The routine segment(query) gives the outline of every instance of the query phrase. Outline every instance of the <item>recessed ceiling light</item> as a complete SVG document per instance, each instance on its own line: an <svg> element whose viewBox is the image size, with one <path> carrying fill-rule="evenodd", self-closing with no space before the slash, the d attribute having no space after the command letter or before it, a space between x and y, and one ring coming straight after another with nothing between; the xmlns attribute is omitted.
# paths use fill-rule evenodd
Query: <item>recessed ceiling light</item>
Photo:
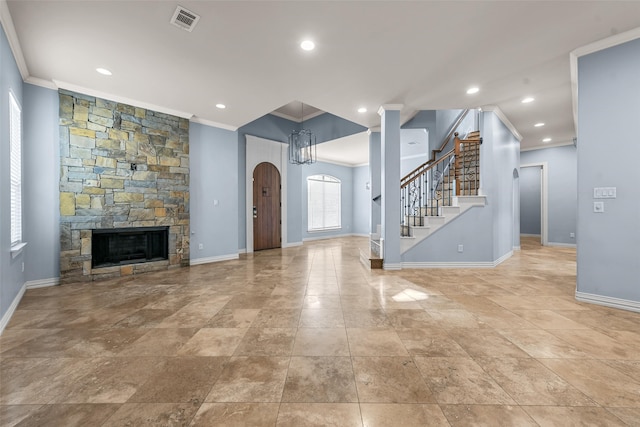
<svg viewBox="0 0 640 427"><path fill-rule="evenodd" d="M107 69L103 68L96 68L96 71L101 74L103 75L110 76L112 75L112 72Z"/></svg>
<svg viewBox="0 0 640 427"><path fill-rule="evenodd" d="M364 113L367 112L367 108L363 107L360 108L359 107L357 111L360 113Z"/></svg>
<svg viewBox="0 0 640 427"><path fill-rule="evenodd" d="M545 138L541 141L546 142L551 142L552 140L553 139L548 137L546 138Z"/></svg>
<svg viewBox="0 0 640 427"><path fill-rule="evenodd" d="M478 92L479 92L479 88L477 87L473 87L469 88L466 92L468 94L474 94Z"/></svg>
<svg viewBox="0 0 640 427"><path fill-rule="evenodd" d="M534 124L535 127L541 127L545 125L545 123L541 122Z"/></svg>
<svg viewBox="0 0 640 427"><path fill-rule="evenodd" d="M219 109L225 109L226 107L226 105L221 103L217 103L219 104L216 104L216 107Z"/></svg>
<svg viewBox="0 0 640 427"><path fill-rule="evenodd" d="M314 49L315 48L315 44L313 41L309 40L304 40L300 45L303 50L310 51Z"/></svg>
<svg viewBox="0 0 640 427"><path fill-rule="evenodd" d="M527 97L521 100L522 103L529 103L534 101L535 99L532 97Z"/></svg>

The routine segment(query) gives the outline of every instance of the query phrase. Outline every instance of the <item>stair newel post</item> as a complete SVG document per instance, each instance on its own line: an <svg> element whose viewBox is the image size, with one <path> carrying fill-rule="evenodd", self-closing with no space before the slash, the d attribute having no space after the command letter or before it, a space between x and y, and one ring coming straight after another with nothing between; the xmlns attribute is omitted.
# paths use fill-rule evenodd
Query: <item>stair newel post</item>
<svg viewBox="0 0 640 427"><path fill-rule="evenodd" d="M402 211L401 220L401 235L404 236L409 234L407 232L405 235L405 227L409 225L406 220L407 216L408 206L408 197L407 186L401 188L401 213Z"/></svg>
<svg viewBox="0 0 640 427"><path fill-rule="evenodd" d="M455 165L454 172L455 170L456 193L457 195L461 194L460 191L460 178L458 172L462 166L461 151L461 145L460 140L458 137L458 131L454 135L454 147Z"/></svg>

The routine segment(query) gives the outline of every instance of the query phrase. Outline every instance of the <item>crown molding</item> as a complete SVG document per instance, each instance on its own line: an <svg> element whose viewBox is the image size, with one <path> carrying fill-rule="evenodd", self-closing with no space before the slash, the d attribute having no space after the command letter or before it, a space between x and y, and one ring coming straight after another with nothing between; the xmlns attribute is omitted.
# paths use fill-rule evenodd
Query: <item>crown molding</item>
<svg viewBox="0 0 640 427"><path fill-rule="evenodd" d="M218 128L230 131L236 131L240 128L236 126L232 126L212 121L196 116L192 116L190 119L191 122L201 124L207 126Z"/></svg>
<svg viewBox="0 0 640 427"><path fill-rule="evenodd" d="M52 80L58 88L101 98L121 103L135 106L163 113L183 118L189 119L193 118L193 114L156 105L128 98L109 93L99 91L76 85L69 83L56 80Z"/></svg>
<svg viewBox="0 0 640 427"><path fill-rule="evenodd" d="M402 104L384 104L380 106L378 110L378 114L381 115L386 111L400 111L405 106Z"/></svg>
<svg viewBox="0 0 640 427"><path fill-rule="evenodd" d="M281 112L275 111L270 112L269 114L285 119L291 121L298 123L302 123L303 122L319 116L326 113L325 111L321 110L320 110L310 114L309 114L301 118L291 116L287 114Z"/></svg>
<svg viewBox="0 0 640 427"><path fill-rule="evenodd" d="M367 131L367 135L371 135L373 133L380 133L381 131L381 126L373 126L375 127L370 127Z"/></svg>
<svg viewBox="0 0 640 427"><path fill-rule="evenodd" d="M335 160L330 159L321 157L322 156L317 156L317 162L327 163L345 167L353 168L359 166L356 164L352 164Z"/></svg>
<svg viewBox="0 0 640 427"><path fill-rule="evenodd" d="M619 45L640 38L640 27L618 34L614 35L578 48L570 52L570 74L572 97L572 109L575 129L577 136L578 130L578 58L592 53Z"/></svg>
<svg viewBox="0 0 640 427"><path fill-rule="evenodd" d="M23 81L26 83L54 90L58 90L58 88L53 81L51 81L30 76Z"/></svg>
<svg viewBox="0 0 640 427"><path fill-rule="evenodd" d="M547 149L573 145L573 141L566 141L562 142L558 142L556 143L543 145L524 148L520 148L520 152L524 152L531 151Z"/></svg>
<svg viewBox="0 0 640 427"><path fill-rule="evenodd" d="M499 107L495 105L487 105L482 107L482 111L490 111L494 113L519 141L522 141L523 137L522 136Z"/></svg>
<svg viewBox="0 0 640 427"><path fill-rule="evenodd" d="M6 0L0 0L0 23L1 23L8 40L10 47L23 80L24 82L29 77L29 73L19 41Z"/></svg>

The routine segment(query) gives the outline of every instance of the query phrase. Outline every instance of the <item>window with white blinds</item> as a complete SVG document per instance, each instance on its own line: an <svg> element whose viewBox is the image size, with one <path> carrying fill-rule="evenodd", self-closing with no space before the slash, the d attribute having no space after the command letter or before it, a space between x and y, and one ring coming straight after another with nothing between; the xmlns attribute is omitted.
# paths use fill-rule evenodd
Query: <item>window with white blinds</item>
<svg viewBox="0 0 640 427"><path fill-rule="evenodd" d="M308 186L308 231L317 231L341 228L341 184L340 180L332 176L326 175L314 175L307 178Z"/></svg>
<svg viewBox="0 0 640 427"><path fill-rule="evenodd" d="M21 125L21 110L19 105L13 94L9 91L10 107L10 182L11 188L10 192L11 214L11 246L22 243L22 175L21 168L22 164L21 151L22 142Z"/></svg>

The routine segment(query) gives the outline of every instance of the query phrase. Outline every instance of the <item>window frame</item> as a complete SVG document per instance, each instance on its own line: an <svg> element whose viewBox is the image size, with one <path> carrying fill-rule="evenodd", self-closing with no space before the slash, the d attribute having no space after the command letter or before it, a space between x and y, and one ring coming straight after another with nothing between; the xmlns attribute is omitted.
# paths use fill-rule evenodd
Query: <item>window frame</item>
<svg viewBox="0 0 640 427"><path fill-rule="evenodd" d="M340 179L334 176L327 174L316 174L307 177L307 232L312 232L310 233L337 230L342 230L342 220L341 216L342 212L342 183ZM323 195L324 197L324 186L333 184L337 185L337 199L338 201L337 224L326 226L327 220L327 213L325 205L326 200L323 196L322 204L322 222L323 226L314 228L312 227L313 213L315 212L312 208L312 199L311 182L318 182L323 183Z"/></svg>
<svg viewBox="0 0 640 427"><path fill-rule="evenodd" d="M23 236L23 198L22 189L23 185L22 162L22 144L23 140L22 135L22 108L14 93L10 88L9 93L9 140L10 162L10 223L11 253L16 255L24 247Z"/></svg>

